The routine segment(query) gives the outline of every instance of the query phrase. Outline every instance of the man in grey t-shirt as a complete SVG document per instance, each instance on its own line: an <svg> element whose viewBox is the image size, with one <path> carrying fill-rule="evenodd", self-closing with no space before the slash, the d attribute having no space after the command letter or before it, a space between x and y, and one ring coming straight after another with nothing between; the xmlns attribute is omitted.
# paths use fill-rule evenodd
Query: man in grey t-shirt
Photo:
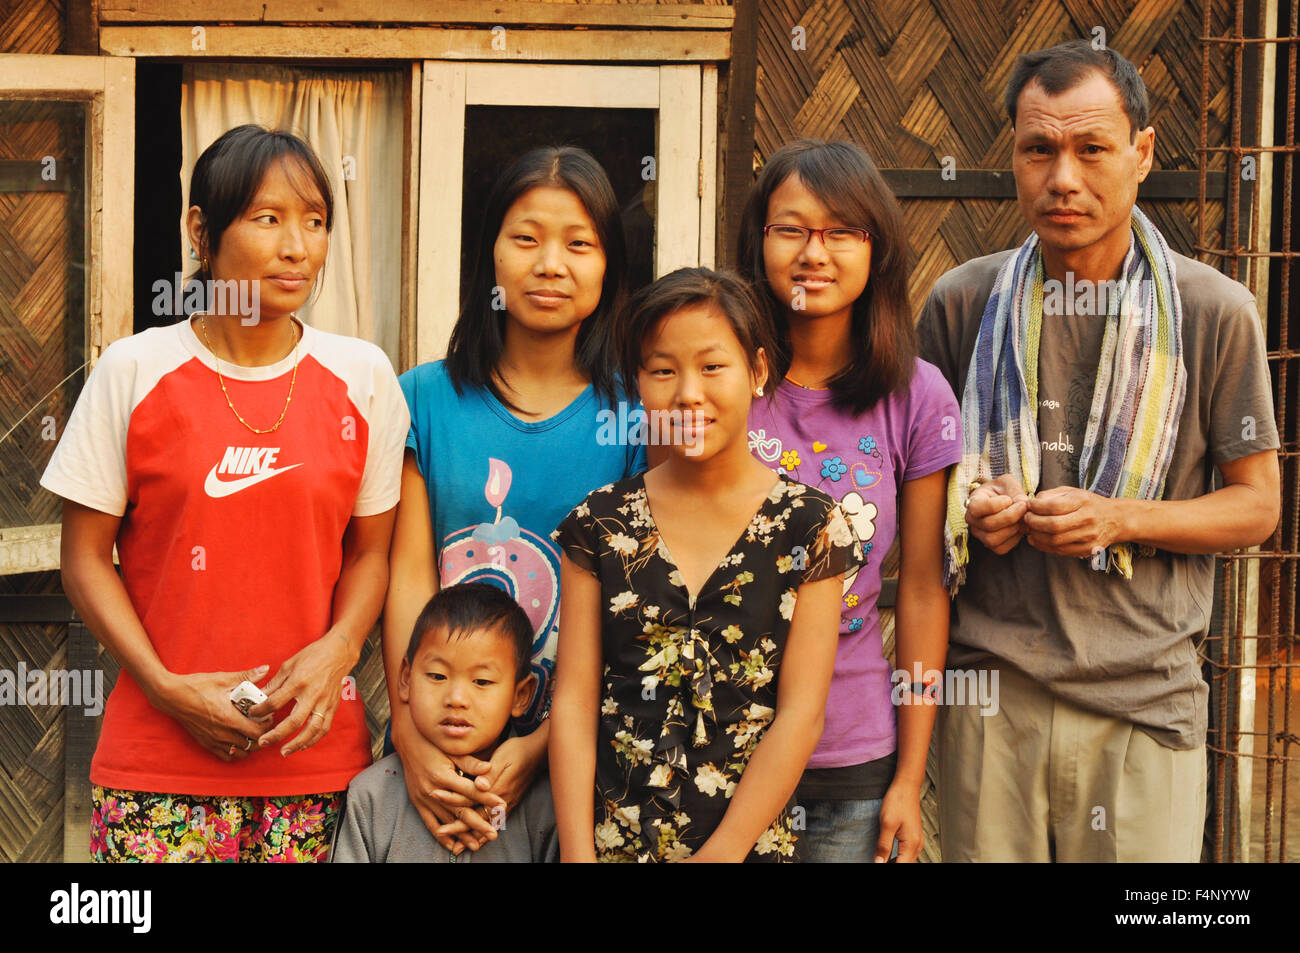
<svg viewBox="0 0 1300 953"><path fill-rule="evenodd" d="M1152 500L1105 496L1081 488L1080 465L1108 319L1102 284L1119 277L1135 233L1130 223L1139 184L1151 167L1154 145L1143 84L1132 64L1117 54L1076 41L1018 59L1005 101L1015 130L1013 161L1021 210L1040 240L1043 272L1066 292L1044 300L1038 350L1036 422L1040 465L1038 486L1024 487L1015 473L997 473L969 489L964 516L971 536L966 581L954 598L949 667L993 669L999 677L999 710L985 718L977 705L946 705L940 717L940 829L944 860L1197 860L1204 820L1207 687L1200 674L1196 648L1209 629L1214 553L1260 543L1272 533L1279 516L1278 442L1259 318L1250 291L1209 267L1173 253L1169 257L1181 303L1186 388L1162 495ZM981 321L1002 266L1015 250L970 261L940 278L926 303L919 327L923 357L938 366L960 396L965 392ZM1155 550L1132 558L1132 579L1090 567L1089 556L1125 542ZM1216 466L1223 488L1213 489Z"/></svg>

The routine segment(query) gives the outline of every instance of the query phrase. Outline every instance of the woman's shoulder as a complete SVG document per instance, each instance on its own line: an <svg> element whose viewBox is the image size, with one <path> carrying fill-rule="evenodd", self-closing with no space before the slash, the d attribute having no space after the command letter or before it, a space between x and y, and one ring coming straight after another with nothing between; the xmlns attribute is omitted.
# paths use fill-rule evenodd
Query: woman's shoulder
<svg viewBox="0 0 1300 953"><path fill-rule="evenodd" d="M613 509L626 505L628 499L634 497L644 497L644 487L643 474L638 474L608 483L589 492L583 502L590 508Z"/></svg>
<svg viewBox="0 0 1300 953"><path fill-rule="evenodd" d="M183 322L177 322L166 326L150 328L116 340L106 346L100 355L97 364L106 363L110 367L128 363L142 362L160 355L172 353L178 354L186 351L182 337Z"/></svg>
<svg viewBox="0 0 1300 953"><path fill-rule="evenodd" d="M459 401L462 397L457 392L452 382L444 360L438 360L422 363L400 375L399 384L412 402L417 398L422 402L446 403Z"/></svg>
<svg viewBox="0 0 1300 953"><path fill-rule="evenodd" d="M787 505L799 508L807 508L817 512L824 513L836 505L834 499L828 494L817 488L797 481L782 473L769 498L775 502L786 501Z"/></svg>
<svg viewBox="0 0 1300 953"><path fill-rule="evenodd" d="M96 361L92 373L98 388L109 384L114 388L141 388L146 391L165 375L180 367L196 355L184 342L181 321L169 326L152 328L114 341L105 347Z"/></svg>
<svg viewBox="0 0 1300 953"><path fill-rule="evenodd" d="M311 342L313 352L331 362L382 368L392 372L393 364L386 352L378 345L363 338L327 331L305 325L310 328Z"/></svg>
<svg viewBox="0 0 1300 953"><path fill-rule="evenodd" d="M937 366L922 358L916 357L913 373L908 386L908 392L914 403L924 403L936 400L956 401L951 385Z"/></svg>

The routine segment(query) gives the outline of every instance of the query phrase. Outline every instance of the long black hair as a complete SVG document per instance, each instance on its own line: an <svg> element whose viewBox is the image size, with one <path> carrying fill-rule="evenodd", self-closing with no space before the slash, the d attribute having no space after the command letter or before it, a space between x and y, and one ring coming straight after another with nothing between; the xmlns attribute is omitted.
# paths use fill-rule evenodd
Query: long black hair
<svg viewBox="0 0 1300 953"><path fill-rule="evenodd" d="M788 315L767 281L764 259L764 229L772 192L793 174L844 224L866 228L872 236L870 275L865 290L852 305L850 362L829 384L834 405L858 416L910 382L918 349L910 306L908 246L902 213L893 194L867 153L855 144L805 139L786 144L769 158L750 193L741 221L737 269L757 287L778 332L779 351L770 358L774 381L783 380L792 360Z"/></svg>
<svg viewBox="0 0 1300 953"><path fill-rule="evenodd" d="M444 365L458 394L468 386L486 388L507 406L514 407L501 393L493 376L504 350L506 313L492 307L496 279L494 247L506 213L519 197L536 187L558 187L571 191L583 205L593 223L606 260L601 296L595 310L581 322L575 344L575 362L600 395L611 401L618 397L610 343L611 328L622 308L625 295L626 256L620 209L606 172L591 154L575 146L534 148L516 160L497 179L487 201L472 274L449 345Z"/></svg>
<svg viewBox="0 0 1300 953"><path fill-rule="evenodd" d="M199 269L189 277L205 283L213 278L206 264L218 252L224 231L248 208L265 176L274 163L283 161L292 187L308 202L316 201L307 189L314 185L322 201L327 233L333 226L333 196L327 173L312 147L301 138L285 130L270 130L255 124L245 124L229 130L204 150L196 162L191 179L188 204L200 207L203 214Z"/></svg>

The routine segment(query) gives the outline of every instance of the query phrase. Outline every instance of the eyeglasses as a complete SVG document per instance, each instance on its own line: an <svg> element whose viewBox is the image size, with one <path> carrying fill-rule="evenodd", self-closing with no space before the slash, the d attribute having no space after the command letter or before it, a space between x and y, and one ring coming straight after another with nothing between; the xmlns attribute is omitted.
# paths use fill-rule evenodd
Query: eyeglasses
<svg viewBox="0 0 1300 953"><path fill-rule="evenodd" d="M835 227L820 229L815 229L797 225L779 223L764 225L764 234L766 238L785 246L802 248L814 235L818 236L827 250L833 252L856 251L872 237L870 232L865 229L856 227Z"/></svg>

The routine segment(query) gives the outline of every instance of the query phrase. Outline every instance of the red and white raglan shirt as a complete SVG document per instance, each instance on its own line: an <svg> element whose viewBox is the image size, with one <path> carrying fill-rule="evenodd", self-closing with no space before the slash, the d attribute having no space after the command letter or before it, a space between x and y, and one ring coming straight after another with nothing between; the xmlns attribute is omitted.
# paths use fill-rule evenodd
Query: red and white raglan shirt
<svg viewBox="0 0 1300 953"><path fill-rule="evenodd" d="M117 341L105 350L87 382L40 483L63 498L121 518L117 547L125 589L164 666L173 673L237 672L268 664L272 677L283 662L328 631L343 552L343 537L351 518L380 514L397 505L409 414L392 367L383 351L367 342L304 327L292 397L282 424L273 433L255 434L237 419L222 392L215 360L186 321ZM277 745L227 764L201 747L178 722L153 707L125 670L108 700L90 777L99 786L137 791L196 795L287 796L339 791L372 761L363 700L346 683L329 734L312 747L283 758ZM284 407L295 365L292 354L274 366L243 368L221 361L221 373L234 408L254 427L272 427Z"/></svg>

